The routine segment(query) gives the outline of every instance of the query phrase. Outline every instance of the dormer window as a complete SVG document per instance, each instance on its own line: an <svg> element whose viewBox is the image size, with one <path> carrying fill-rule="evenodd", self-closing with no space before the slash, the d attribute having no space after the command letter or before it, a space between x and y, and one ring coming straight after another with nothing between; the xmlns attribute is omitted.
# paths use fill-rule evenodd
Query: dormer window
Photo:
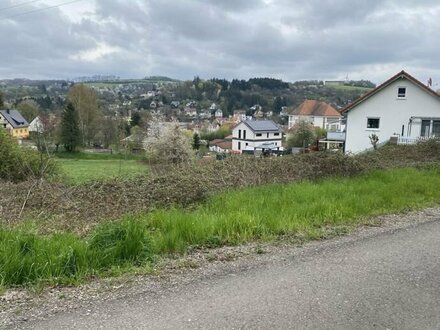
<svg viewBox="0 0 440 330"><path fill-rule="evenodd" d="M406 98L406 87L398 87L398 93L397 97L400 99Z"/></svg>

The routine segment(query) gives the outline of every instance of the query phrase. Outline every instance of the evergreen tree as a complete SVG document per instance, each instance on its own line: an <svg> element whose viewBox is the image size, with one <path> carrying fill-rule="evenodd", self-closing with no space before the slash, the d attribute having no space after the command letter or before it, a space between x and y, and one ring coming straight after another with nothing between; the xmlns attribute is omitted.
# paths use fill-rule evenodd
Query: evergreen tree
<svg viewBox="0 0 440 330"><path fill-rule="evenodd" d="M194 150L199 150L201 143L200 137L198 133L196 133L193 135L193 139L192 146Z"/></svg>
<svg viewBox="0 0 440 330"><path fill-rule="evenodd" d="M62 114L61 127L61 142L64 146L67 152L74 152L77 146L81 145L81 139L80 132L78 124L78 115L72 103L70 101Z"/></svg>
<svg viewBox="0 0 440 330"><path fill-rule="evenodd" d="M140 126L141 124L142 119L139 113L138 112L134 112L131 117L130 126L132 127L136 126Z"/></svg>

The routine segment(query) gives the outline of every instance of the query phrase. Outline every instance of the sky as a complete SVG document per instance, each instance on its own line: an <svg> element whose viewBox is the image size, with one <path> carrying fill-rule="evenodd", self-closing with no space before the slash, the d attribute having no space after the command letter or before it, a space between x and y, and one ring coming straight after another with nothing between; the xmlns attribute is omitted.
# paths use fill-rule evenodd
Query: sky
<svg viewBox="0 0 440 330"><path fill-rule="evenodd" d="M270 77L291 81L317 79L322 80L365 79L380 83L403 69L425 83L431 76L435 86L440 89L440 1L436 0L187 0L36 0L0 0L0 31L1 35L0 78L63 79L94 75L116 75L122 78L140 78L153 75L160 75L185 80L198 76L204 80L214 77L248 79L252 77Z"/></svg>

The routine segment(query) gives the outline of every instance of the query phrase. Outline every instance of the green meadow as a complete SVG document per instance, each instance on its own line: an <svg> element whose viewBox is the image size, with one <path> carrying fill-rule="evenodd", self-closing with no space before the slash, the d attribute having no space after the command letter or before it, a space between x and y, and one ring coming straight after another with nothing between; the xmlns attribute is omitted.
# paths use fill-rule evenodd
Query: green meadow
<svg viewBox="0 0 440 330"><path fill-rule="evenodd" d="M79 153L74 155L65 154L57 155L56 161L59 165L63 179L68 183L75 184L79 184L97 180L102 180L116 178L123 178L146 174L148 171L148 167L145 162L142 162L140 157L134 156L125 157L124 155L94 154Z"/></svg>

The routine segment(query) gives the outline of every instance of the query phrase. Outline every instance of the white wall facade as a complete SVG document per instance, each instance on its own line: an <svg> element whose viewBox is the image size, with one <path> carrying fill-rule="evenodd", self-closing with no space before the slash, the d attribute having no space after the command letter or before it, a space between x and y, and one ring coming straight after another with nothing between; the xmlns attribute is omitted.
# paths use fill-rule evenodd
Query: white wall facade
<svg viewBox="0 0 440 330"><path fill-rule="evenodd" d="M364 151L372 147L369 136L374 133L379 137L379 143L386 142L391 136L396 135L407 137L416 138L421 136L421 117L440 119L440 99L435 97L419 86L404 77L395 81L386 87L362 102L346 113L346 137L345 152L358 153ZM368 118L379 119L379 128L367 128ZM405 97L398 97L398 88L405 87L406 91Z"/></svg>
<svg viewBox="0 0 440 330"><path fill-rule="evenodd" d="M341 121L341 117L336 117L314 116L305 116L293 115L289 115L288 126L290 128L295 125L298 121L303 120L311 123L313 126L323 128L327 130L335 131L339 131L342 130Z"/></svg>
<svg viewBox="0 0 440 330"><path fill-rule="evenodd" d="M266 132L253 132L250 127L242 122L233 129L232 134L232 152L240 153L244 150L254 150L254 148L266 142L273 142L275 145L280 147L280 151L282 148L282 133Z"/></svg>

